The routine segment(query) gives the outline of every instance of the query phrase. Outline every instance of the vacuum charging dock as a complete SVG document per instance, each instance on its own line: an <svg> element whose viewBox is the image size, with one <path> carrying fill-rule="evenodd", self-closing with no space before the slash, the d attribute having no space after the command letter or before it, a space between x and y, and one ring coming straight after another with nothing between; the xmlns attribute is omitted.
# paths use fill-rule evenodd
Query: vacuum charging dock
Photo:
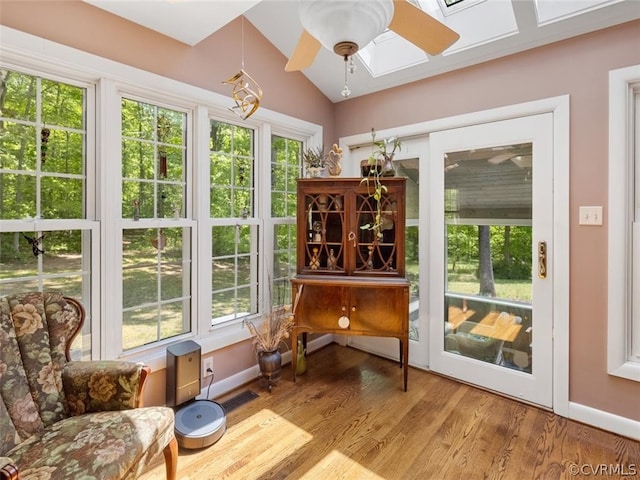
<svg viewBox="0 0 640 480"><path fill-rule="evenodd" d="M221 405L211 400L193 400L200 394L201 384L200 374L201 370L201 349L199 344L190 340L167 347L167 405L176 407L175 420L175 434L179 446L188 449L194 449L207 447L218 441L226 430L226 413Z"/></svg>

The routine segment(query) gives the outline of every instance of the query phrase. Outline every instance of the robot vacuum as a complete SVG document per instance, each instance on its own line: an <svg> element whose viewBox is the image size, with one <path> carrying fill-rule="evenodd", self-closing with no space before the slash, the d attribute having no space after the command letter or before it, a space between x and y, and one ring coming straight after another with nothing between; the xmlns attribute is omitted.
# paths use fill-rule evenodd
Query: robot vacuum
<svg viewBox="0 0 640 480"><path fill-rule="evenodd" d="M196 400L181 407L176 411L175 418L175 433L179 446L188 449L194 449L208 447L220 439L226 430L226 415L222 406L214 401L208 400Z"/></svg>

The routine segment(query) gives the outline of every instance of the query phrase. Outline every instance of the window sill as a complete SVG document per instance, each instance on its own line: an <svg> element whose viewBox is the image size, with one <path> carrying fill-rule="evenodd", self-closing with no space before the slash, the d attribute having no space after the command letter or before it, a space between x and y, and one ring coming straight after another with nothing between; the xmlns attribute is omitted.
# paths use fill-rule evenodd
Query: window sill
<svg viewBox="0 0 640 480"><path fill-rule="evenodd" d="M129 354L124 354L119 357L119 360L135 362L141 362L151 368L152 372L166 369L166 348L171 345L187 340L193 340L201 346L201 354L204 355L216 350L224 348L234 344L249 340L251 336L247 328L244 326L242 321L237 321L227 325L214 326L201 337L191 336L180 337L180 340L169 341L160 345L147 349Z"/></svg>
<svg viewBox="0 0 640 480"><path fill-rule="evenodd" d="M628 361L618 365L611 366L611 364L608 369L608 374L619 377L638 382L640 382L640 363L637 363Z"/></svg>

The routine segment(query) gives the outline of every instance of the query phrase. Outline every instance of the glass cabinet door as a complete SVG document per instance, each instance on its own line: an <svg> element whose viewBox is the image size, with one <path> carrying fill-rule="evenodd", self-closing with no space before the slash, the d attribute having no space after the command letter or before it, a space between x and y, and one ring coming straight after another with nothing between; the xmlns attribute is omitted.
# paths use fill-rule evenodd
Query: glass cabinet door
<svg viewBox="0 0 640 480"><path fill-rule="evenodd" d="M313 271L313 273L324 272L339 274L345 272L344 229L345 222L344 195L341 191L331 193L305 193L305 219L306 233L304 253L305 257L303 269Z"/></svg>
<svg viewBox="0 0 640 480"><path fill-rule="evenodd" d="M403 198L406 179L397 177L382 180L386 189L379 201L359 178L331 179L309 179L299 180L299 197L304 201L298 206L299 230L298 248L302 254L298 260L298 273L344 275L404 277L404 245L403 240L405 219Z"/></svg>
<svg viewBox="0 0 640 480"><path fill-rule="evenodd" d="M355 262L355 273L386 272L390 273L397 272L398 266L398 253L396 240L398 219L398 204L395 191L389 191L381 197L379 207L378 201L367 192L358 191L355 196L356 229L358 240Z"/></svg>

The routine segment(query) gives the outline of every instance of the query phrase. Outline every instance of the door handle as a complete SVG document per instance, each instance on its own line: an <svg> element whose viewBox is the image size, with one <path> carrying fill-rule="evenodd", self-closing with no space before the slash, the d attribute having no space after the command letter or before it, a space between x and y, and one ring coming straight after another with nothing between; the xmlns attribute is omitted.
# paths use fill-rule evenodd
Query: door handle
<svg viewBox="0 0 640 480"><path fill-rule="evenodd" d="M542 279L546 278L547 274L547 245L545 241L539 241L538 244L538 276Z"/></svg>

